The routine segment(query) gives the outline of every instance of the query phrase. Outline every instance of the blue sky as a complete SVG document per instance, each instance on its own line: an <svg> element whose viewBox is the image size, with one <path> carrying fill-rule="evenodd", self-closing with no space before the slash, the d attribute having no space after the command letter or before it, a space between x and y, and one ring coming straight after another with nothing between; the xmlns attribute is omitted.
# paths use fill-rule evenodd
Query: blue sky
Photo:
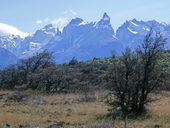
<svg viewBox="0 0 170 128"><path fill-rule="evenodd" d="M87 21L98 21L102 16L105 11L111 18L111 22L114 29L115 29L122 24L127 20L135 18L139 20L150 20L154 19L160 22L165 22L170 23L170 0L0 0L0 22L14 26L25 32L33 32L38 29L49 23L53 23L57 26L61 27L68 23L70 19L75 17L79 17Z"/></svg>

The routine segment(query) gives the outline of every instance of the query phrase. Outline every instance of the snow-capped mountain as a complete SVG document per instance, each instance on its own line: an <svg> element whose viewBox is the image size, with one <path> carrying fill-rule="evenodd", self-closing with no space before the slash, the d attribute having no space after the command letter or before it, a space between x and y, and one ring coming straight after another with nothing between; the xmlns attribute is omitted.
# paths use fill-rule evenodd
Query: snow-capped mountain
<svg viewBox="0 0 170 128"><path fill-rule="evenodd" d="M49 42L57 33L61 33L60 32L58 29L54 28L52 24L49 24L47 25L43 28L38 30L34 33L28 36L23 40L21 44L18 48L17 56L19 56L19 58L30 56L35 53L39 51L42 47L49 43Z"/></svg>
<svg viewBox="0 0 170 128"><path fill-rule="evenodd" d="M166 38L170 37L170 26L162 23L160 23L154 20L150 21L145 21L147 22L141 21L137 21L136 19L132 19L134 20L127 21L121 26L118 29L116 33L116 37L121 41L124 46L124 47L128 47L127 46L133 49L137 47L139 44L143 42L144 37L150 30L150 28L157 32L161 32ZM170 40L168 40L167 47L169 47L170 49Z"/></svg>
<svg viewBox="0 0 170 128"><path fill-rule="evenodd" d="M4 62L0 61L0 65L15 63L17 60L17 58L25 58L29 57L38 52L46 50L53 52L56 62L59 63L67 62L75 57L79 60L87 60L91 59L95 57L100 58L111 56L111 51L113 50L120 55L125 47L129 47L133 49L137 47L141 43L143 42L144 37L148 32L151 27L154 31L161 32L167 39L167 48L170 48L170 24L160 23L154 20L148 21L139 21L135 19L127 21L121 26L115 32L110 22L110 18L105 12L103 16L98 22L85 22L83 19L79 18L72 19L63 29L62 31L56 28L51 24L49 24L42 28L36 31L32 34L29 34L22 32L16 28L9 25L4 24L0 23L0 60L6 59Z"/></svg>
<svg viewBox="0 0 170 128"><path fill-rule="evenodd" d="M21 31L14 27L6 24L0 23L0 47L3 48L4 48L13 53L15 53L21 42L27 35L28 37L28 33L21 32Z"/></svg>
<svg viewBox="0 0 170 128"><path fill-rule="evenodd" d="M17 49L20 45L23 39L18 36L12 35L8 36L10 35L3 35L5 36L0 36L0 47L6 49L11 52L14 53L18 52L17 51Z"/></svg>
<svg viewBox="0 0 170 128"><path fill-rule="evenodd" d="M83 19L77 18L74 19L64 28L62 34L61 32L60 38L58 34L57 37L57 41L55 36L51 41L50 42L50 43L45 46L44 49L48 49L48 50L53 52L55 57L56 61L60 63L68 61L73 57L75 57L79 60L87 60L91 59L95 57L101 58L102 57L111 56L111 50L115 50L118 55L122 49L122 45L121 44L115 36L114 30L113 29L110 23L110 18L105 12L103 16L103 17L99 22L95 23L92 22L90 23L83 21Z"/></svg>
<svg viewBox="0 0 170 128"><path fill-rule="evenodd" d="M0 23L0 36L8 36L6 35L11 36L20 36L22 38L26 37L27 35L28 37L28 33L22 32L16 28L10 25L4 24L5 23Z"/></svg>

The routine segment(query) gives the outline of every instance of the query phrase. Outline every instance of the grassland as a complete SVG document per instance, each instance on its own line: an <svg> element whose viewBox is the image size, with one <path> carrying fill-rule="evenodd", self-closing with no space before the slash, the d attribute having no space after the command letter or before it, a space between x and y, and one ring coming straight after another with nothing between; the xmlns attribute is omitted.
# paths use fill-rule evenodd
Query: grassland
<svg viewBox="0 0 170 128"><path fill-rule="evenodd" d="M71 94L47 94L31 92L26 92L30 95L24 101L18 102L11 100L0 100L0 127L3 128L4 124L10 124L16 127L20 125L35 124L41 128L42 127L48 124L60 123L69 126L82 126L96 122L108 122L112 124L116 127L119 128L123 127L123 122L119 120L115 120L111 119L106 116L108 113L107 109L109 108L105 103L103 99L106 93L102 91L99 91L94 93L89 101L85 98L84 94L76 93L78 94L69 93ZM162 125L160 126L170 127L170 92L166 92L166 95L162 96L160 100L153 103L149 105L148 110L148 114L142 117L129 120L129 128L141 128L148 127L156 125ZM14 93L16 93L12 91L8 92L0 91L0 95L4 94L5 98Z"/></svg>

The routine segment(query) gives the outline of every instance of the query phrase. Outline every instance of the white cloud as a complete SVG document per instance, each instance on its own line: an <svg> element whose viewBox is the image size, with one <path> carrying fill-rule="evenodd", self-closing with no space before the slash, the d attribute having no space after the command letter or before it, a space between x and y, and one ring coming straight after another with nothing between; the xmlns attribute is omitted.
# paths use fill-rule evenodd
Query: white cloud
<svg viewBox="0 0 170 128"><path fill-rule="evenodd" d="M37 19L36 24L42 24L44 22L42 20L38 20Z"/></svg>
<svg viewBox="0 0 170 128"><path fill-rule="evenodd" d="M72 10L69 11L74 15L78 15L76 14L78 13Z"/></svg>
<svg viewBox="0 0 170 128"><path fill-rule="evenodd" d="M42 21L47 22L49 21L49 18L46 18Z"/></svg>
<svg viewBox="0 0 170 128"><path fill-rule="evenodd" d="M34 23L41 25L53 24L53 25L57 27L61 30L64 28L62 27L65 27L68 23L70 20L69 19L71 18L66 17L62 18L61 16L60 18L58 18L51 20L49 18L41 19L43 20L38 20Z"/></svg>
<svg viewBox="0 0 170 128"><path fill-rule="evenodd" d="M46 19L41 19L36 21L36 24L45 24L49 22L49 18L44 18Z"/></svg>
<svg viewBox="0 0 170 128"><path fill-rule="evenodd" d="M70 20L74 18L77 14L78 13L74 11L70 9L71 10L67 10L63 12L61 17L54 19L44 18L46 19L40 19L35 22L36 24L43 25L50 24L50 23L54 25L54 26L59 28L61 30L68 24Z"/></svg>
<svg viewBox="0 0 170 128"><path fill-rule="evenodd" d="M29 33L22 32L18 29L10 25L4 24L5 23L0 23L0 35L18 35L23 38L29 35L27 34Z"/></svg>
<svg viewBox="0 0 170 128"><path fill-rule="evenodd" d="M71 10L67 10L63 12L63 14L68 15L75 15L73 16L77 15L77 12L74 11L70 9Z"/></svg>
<svg viewBox="0 0 170 128"><path fill-rule="evenodd" d="M56 26L60 29L61 29L67 25L69 21L69 19L67 18L59 18L52 20L51 23Z"/></svg>

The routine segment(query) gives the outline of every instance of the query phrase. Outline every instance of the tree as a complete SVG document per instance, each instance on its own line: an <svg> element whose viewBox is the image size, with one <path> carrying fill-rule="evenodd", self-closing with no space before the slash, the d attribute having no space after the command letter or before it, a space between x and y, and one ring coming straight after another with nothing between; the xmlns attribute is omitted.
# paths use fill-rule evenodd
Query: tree
<svg viewBox="0 0 170 128"><path fill-rule="evenodd" d="M125 128L127 124L127 117L129 113L131 113L132 108L131 107L132 100L133 96L134 89L136 88L135 85L135 78L134 80L135 74L135 70L137 61L135 55L128 47L123 54L123 57L116 61L114 61L112 72L110 72L109 77L109 81L111 85L111 93L109 94L108 101L109 105L112 107L111 110L112 114L119 109L121 113L119 113L122 118L125 119ZM117 116L119 115L115 115L113 116Z"/></svg>
<svg viewBox="0 0 170 128"><path fill-rule="evenodd" d="M31 81L27 81L30 80L28 77L33 74L40 71L40 70L45 69L49 67L55 66L55 64L52 58L52 54L46 51L39 53L27 59L24 59L20 60L18 64L14 65L12 65L6 68L1 71L0 72L0 82L1 86L0 87L6 89L14 89L15 86L18 85L16 86L29 85L27 86L31 87Z"/></svg>
<svg viewBox="0 0 170 128"><path fill-rule="evenodd" d="M69 65L73 65L78 64L78 59L77 61L76 57L74 57L70 60Z"/></svg>
<svg viewBox="0 0 170 128"><path fill-rule="evenodd" d="M6 68L0 72L0 80L1 88L6 89L14 89L15 85L19 84L18 83L18 74L16 65L10 65L10 66Z"/></svg>
<svg viewBox="0 0 170 128"><path fill-rule="evenodd" d="M149 98L149 94L162 85L164 80L164 72L162 66L164 65L159 64L159 61L161 57L162 53L165 49L164 47L166 42L166 40L161 33L154 33L152 29L151 29L149 33L146 36L143 43L141 48L139 47L136 52L139 59L138 66L137 70L140 70L136 74L141 77L139 77L137 78L138 82L137 85L139 86L140 90L141 91L136 93L138 93L140 98L135 102L138 102L137 110L135 110L139 113L141 113L145 110L144 105L151 101ZM156 37L153 37L154 36Z"/></svg>
<svg viewBox="0 0 170 128"><path fill-rule="evenodd" d="M137 48L136 51L132 52L129 48L126 49L121 58L113 63L112 70L109 74L108 77L111 87L111 92L109 96L108 101L109 105L111 105L112 109L111 108L112 112L119 108L121 112L124 119L129 115L138 115L142 114L145 110L145 105L152 101L151 97L149 95L154 92L157 88L163 84L164 78L164 73L160 64L159 63L159 59L163 50L164 50L164 47L166 40L162 35L161 33L156 33L151 29L147 35L146 36L142 45Z"/></svg>
<svg viewBox="0 0 170 128"><path fill-rule="evenodd" d="M33 73L34 73L39 70L42 69L49 67L55 64L54 60L52 58L52 53L47 52L49 51L45 51L41 53L39 53L27 59L24 59L20 60L20 61L17 66L18 67L19 75L20 73L21 83L19 84L23 85L21 84L26 84L28 83L27 79L28 81L28 76Z"/></svg>
<svg viewBox="0 0 170 128"><path fill-rule="evenodd" d="M38 71L29 75L28 78L29 84L28 82L29 88L30 88L38 90L41 90L49 92L60 92L64 90L64 89L68 89L71 79L70 78L65 72L65 69L61 67L58 65L54 66L48 67L47 68L41 69Z"/></svg>

